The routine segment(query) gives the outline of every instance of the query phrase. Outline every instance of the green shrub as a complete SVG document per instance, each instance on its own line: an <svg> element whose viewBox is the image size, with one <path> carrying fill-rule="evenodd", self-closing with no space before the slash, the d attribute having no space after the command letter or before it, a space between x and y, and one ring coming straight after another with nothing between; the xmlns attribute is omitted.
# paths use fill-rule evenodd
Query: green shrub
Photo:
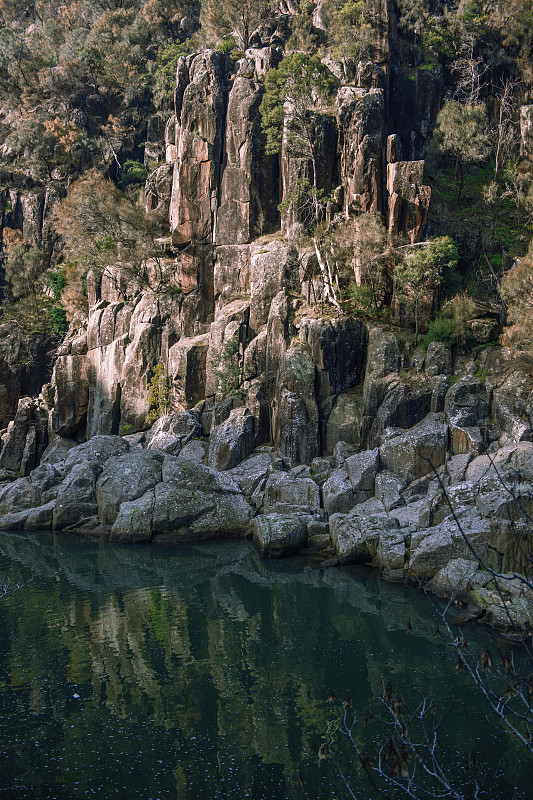
<svg viewBox="0 0 533 800"><path fill-rule="evenodd" d="M215 373L218 379L220 391L225 395L229 395L238 389L242 382L242 371L239 358L239 342L238 337L234 334L225 344L218 360L218 367Z"/></svg>
<svg viewBox="0 0 533 800"><path fill-rule="evenodd" d="M170 106L173 100L176 83L176 71L178 59L194 51L198 44L194 37L178 44L173 42L165 46L157 59L155 71L154 100L157 107L163 107Z"/></svg>
<svg viewBox="0 0 533 800"><path fill-rule="evenodd" d="M126 160L122 168L120 178L118 185L123 191L130 186L140 185L144 185L148 173L146 167L142 162L133 160Z"/></svg>
<svg viewBox="0 0 533 800"><path fill-rule="evenodd" d="M63 336L67 333L69 325L68 323L65 309L61 305L55 304L45 310L51 322L54 333Z"/></svg>
<svg viewBox="0 0 533 800"><path fill-rule="evenodd" d="M168 412L170 400L170 382L168 374L165 367L162 363L158 363L154 369L151 379L148 384L149 392L148 396L149 406L149 411L146 417L146 424L151 425L160 417Z"/></svg>
<svg viewBox="0 0 533 800"><path fill-rule="evenodd" d="M456 330L454 320L449 318L441 318L443 317L430 321L427 332L423 340L423 346L427 348L431 342L438 341L450 346L454 345L456 338Z"/></svg>
<svg viewBox="0 0 533 800"><path fill-rule="evenodd" d="M227 36L217 43L216 49L222 53L229 56L236 48L236 39L232 36Z"/></svg>

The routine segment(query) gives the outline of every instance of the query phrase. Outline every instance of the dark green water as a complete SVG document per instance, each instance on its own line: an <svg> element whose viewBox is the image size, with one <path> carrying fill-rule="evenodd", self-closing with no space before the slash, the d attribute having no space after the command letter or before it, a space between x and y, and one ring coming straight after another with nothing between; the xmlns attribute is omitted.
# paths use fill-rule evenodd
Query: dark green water
<svg viewBox="0 0 533 800"><path fill-rule="evenodd" d="M465 675L455 675L455 657L434 636L436 613L421 592L383 583L373 573L354 568L311 570L301 560L264 561L247 541L169 548L128 548L68 536L0 534L0 574L16 581L32 580L0 601L0 798L161 800L168 798L283 800L299 796L295 779L301 771L309 798L342 798L327 760L319 761L312 752L327 740L347 769L350 755L335 732L335 711L327 702L329 693L349 694L361 719L372 687L379 689L381 677L387 678L409 698L431 693L443 708L453 695L465 704L454 711L442 736L442 757L449 773L460 782L466 752L474 750L490 772L491 797L527 797L531 765L503 733L485 720L484 708ZM354 775L353 784L360 799L373 797L368 785ZM360 722L354 730L363 747L374 733ZM471 647L485 646L488 634L470 629ZM414 633L405 634L409 621Z"/></svg>

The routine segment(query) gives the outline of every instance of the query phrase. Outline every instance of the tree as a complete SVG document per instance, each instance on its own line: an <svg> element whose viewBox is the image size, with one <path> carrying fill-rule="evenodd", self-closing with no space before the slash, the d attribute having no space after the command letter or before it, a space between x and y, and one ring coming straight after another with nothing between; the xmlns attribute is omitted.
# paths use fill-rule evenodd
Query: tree
<svg viewBox="0 0 533 800"><path fill-rule="evenodd" d="M499 102L499 107L497 123L493 132L495 159L495 178L496 180L501 165L507 163L513 154L518 142L516 117L517 119L517 110L515 96L516 86L516 82L509 78L502 79L500 88L497 94L497 98Z"/></svg>
<svg viewBox="0 0 533 800"><path fill-rule="evenodd" d="M327 29L326 34L334 55L338 57L356 57L361 49L361 43L365 21L366 3L362 0L329 0L328 3L323 4L322 11L327 21Z"/></svg>
<svg viewBox="0 0 533 800"><path fill-rule="evenodd" d="M149 407L149 411L145 420L147 425L151 425L160 417L168 412L171 395L170 379L164 365L160 362L155 367L148 385L149 389L148 397Z"/></svg>
<svg viewBox="0 0 533 800"><path fill-rule="evenodd" d="M415 332L415 342L418 342L419 322L419 313L421 301L441 283L443 270L455 268L458 260L458 251L456 246L449 236L439 237L428 243L422 248L418 246L407 255L403 261L396 265L394 272L395 290L400 301L412 306L414 310Z"/></svg>
<svg viewBox="0 0 533 800"><path fill-rule="evenodd" d="M388 247L388 234L379 214L365 213L357 217L351 217L342 221L334 220L322 238L322 249L327 258L333 265L335 283L339 283L345 297L363 310L379 312L383 306L387 293L387 264L391 252Z"/></svg>
<svg viewBox="0 0 533 800"><path fill-rule="evenodd" d="M314 158L314 144L312 140L313 124L313 111L328 104L335 82L333 77L318 57L297 52L284 57L277 69L269 70L265 78L265 92L260 107L262 127L266 137L266 150L270 155L280 152L286 122L289 129L287 135L289 147L294 154Z"/></svg>
<svg viewBox="0 0 533 800"><path fill-rule="evenodd" d="M155 232L142 209L132 203L110 180L106 179L97 169L92 168L70 186L66 197L54 206L52 221L55 231L60 237L61 258L67 267L66 277L67 281L63 296L69 299L69 308L75 310L79 293L89 269L102 271L107 267L118 264L134 278L150 285L151 280L148 274L148 261L159 260L160 252L155 239ZM157 281L156 289L161 289L161 281Z"/></svg>
<svg viewBox="0 0 533 800"><path fill-rule="evenodd" d="M422 38L424 26L429 12L429 0L398 0L398 5L400 12L400 24L404 27L414 32L418 37Z"/></svg>
<svg viewBox="0 0 533 800"><path fill-rule="evenodd" d="M238 45L244 50L248 49L250 35L257 26L269 16L272 4L267 0L204 0L202 5L201 20L202 28L210 41L214 44L226 36L236 33Z"/></svg>
<svg viewBox="0 0 533 800"><path fill-rule="evenodd" d="M43 303L45 298L43 293L45 282L43 275L48 266L47 260L44 253L27 243L20 232L4 227L3 234L3 240L6 253L4 264L5 279L9 285L13 300L29 299L33 311L38 324Z"/></svg>
<svg viewBox="0 0 533 800"><path fill-rule="evenodd" d="M487 132L488 123L486 109L483 104L473 105L463 105L457 101L447 100L437 117L437 123L434 134L434 142L439 150L455 158L456 169L459 173L460 180L456 203L460 201L464 183L464 164L484 162L490 153L490 141Z"/></svg>
<svg viewBox="0 0 533 800"><path fill-rule="evenodd" d="M297 193L296 202L309 204L312 211L311 216L318 222L321 193L318 183L317 159L318 127L317 111L326 106L330 99L334 83L333 77L317 56L310 56L298 52L284 57L278 68L268 71L265 80L265 91L260 107L262 127L266 137L266 151L270 154L280 153L283 141L288 154L297 158L309 159L311 171L309 185L302 185L296 189Z"/></svg>
<svg viewBox="0 0 533 800"><path fill-rule="evenodd" d="M530 350L533 340L533 239L525 257L518 260L515 264L503 277L501 283L501 294L507 305L507 320L510 324L505 328L501 343L508 345L518 345Z"/></svg>

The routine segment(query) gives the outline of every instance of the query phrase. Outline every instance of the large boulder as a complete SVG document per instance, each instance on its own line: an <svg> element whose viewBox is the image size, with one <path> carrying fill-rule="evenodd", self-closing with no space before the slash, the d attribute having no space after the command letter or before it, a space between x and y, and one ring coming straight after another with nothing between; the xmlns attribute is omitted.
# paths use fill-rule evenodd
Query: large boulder
<svg viewBox="0 0 533 800"><path fill-rule="evenodd" d="M399 526L397 520L389 517L385 514L379 514L363 516L353 513L351 514L334 514L330 519L330 534L336 555L342 563L371 563L378 553L380 538L392 532L397 533Z"/></svg>
<svg viewBox="0 0 533 800"><path fill-rule="evenodd" d="M427 350L424 367L426 376L430 378L443 375L447 376L452 374L452 357L450 348L442 342L433 341L429 344Z"/></svg>
<svg viewBox="0 0 533 800"><path fill-rule="evenodd" d="M273 469L280 466L280 459L276 461L270 453L265 452L255 454L246 459L228 472L230 476L239 487L246 497L251 497L258 488L264 488L267 478Z"/></svg>
<svg viewBox="0 0 533 800"><path fill-rule="evenodd" d="M458 427L471 427L485 423L489 410L486 387L478 378L466 376L450 387L446 396L444 409L446 420L449 424Z"/></svg>
<svg viewBox="0 0 533 800"><path fill-rule="evenodd" d="M383 503L385 510L390 511L406 503L401 493L406 486L406 481L400 476L398 476L386 470L376 474L375 483L375 496Z"/></svg>
<svg viewBox="0 0 533 800"><path fill-rule="evenodd" d="M296 552L306 545L307 537L307 525L313 520L312 516L303 513L285 514L273 513L266 515L261 515L252 520L251 527L254 541L259 548L263 556L272 557L286 556Z"/></svg>
<svg viewBox="0 0 533 800"><path fill-rule="evenodd" d="M379 449L374 449L361 452L346 459L345 466L356 497L356 503L363 502L374 495L376 475L379 469Z"/></svg>
<svg viewBox="0 0 533 800"><path fill-rule="evenodd" d="M320 403L325 403L330 397L335 396L360 383L363 377L366 360L368 333L366 327L358 320L349 317L329 320L321 319L303 319L300 324L299 339L310 348L317 372L318 395Z"/></svg>
<svg viewBox="0 0 533 800"><path fill-rule="evenodd" d="M99 528L98 509L96 498L95 485L96 470L93 464L87 461L83 461L72 465L69 469L65 481L60 485L54 509L53 522L53 530L82 530L88 528L95 529Z"/></svg>
<svg viewBox="0 0 533 800"><path fill-rule="evenodd" d="M222 538L228 536L245 536L249 522L253 515L253 511L234 482L229 479L224 480L214 472L183 461L183 471L173 470L173 477L155 487L153 522L153 536L162 541L179 541L185 539Z"/></svg>
<svg viewBox="0 0 533 800"><path fill-rule="evenodd" d="M178 455L181 449L194 438L202 436L202 428L197 418L192 411L183 411L161 416L146 434L146 448L160 450L171 454Z"/></svg>
<svg viewBox="0 0 533 800"><path fill-rule="evenodd" d="M151 541L153 533L153 514L155 498L155 492L153 489L148 491L142 496L131 501L123 502L116 517L110 533L110 541L126 543L145 543Z"/></svg>
<svg viewBox="0 0 533 800"><path fill-rule="evenodd" d="M349 445L357 446L361 445L361 424L364 408L360 392L348 392L338 396L326 423L325 442L325 452L329 455L333 453L336 445L340 442L344 442Z"/></svg>
<svg viewBox="0 0 533 800"><path fill-rule="evenodd" d="M529 365L523 367L519 362L516 369L512 369L506 359L501 366L507 367L507 373L503 380L499 380L493 391L492 400L492 414L494 423L511 436L514 441L523 441L533 439L533 432L531 422L528 414L533 406L533 388ZM494 359L487 356L486 363L489 370L492 365L491 361L496 361L495 367L500 366L497 362L497 354L492 354Z"/></svg>
<svg viewBox="0 0 533 800"><path fill-rule="evenodd" d="M226 420L213 428L210 435L208 463L211 468L220 471L232 469L252 453L254 446L254 433L253 418L247 408L234 408Z"/></svg>
<svg viewBox="0 0 533 800"><path fill-rule="evenodd" d="M337 513L347 513L355 506L357 501L356 494L347 473L346 469L342 468L333 471L323 484L322 488L323 504L328 516Z"/></svg>
<svg viewBox="0 0 533 800"><path fill-rule="evenodd" d="M515 483L528 482L533 483L533 442L523 441L504 446L492 454L485 454L470 460L465 469L465 480L479 482L485 479L501 479Z"/></svg>
<svg viewBox="0 0 533 800"><path fill-rule="evenodd" d="M277 471L272 473L266 482L263 507L264 513L293 513L301 511L314 514L320 510L320 491L316 482L307 474L302 474L299 468L295 468L288 473Z"/></svg>
<svg viewBox="0 0 533 800"><path fill-rule="evenodd" d="M108 460L96 483L96 495L98 506L98 512L101 522L107 525L113 524L123 502L135 500L140 497L162 480L162 465L163 457L161 453L148 450L136 450Z"/></svg>
<svg viewBox="0 0 533 800"><path fill-rule="evenodd" d="M63 467L67 475L76 465L86 463L96 470L96 475L100 473L108 459L114 456L119 456L129 451L130 446L121 436L102 435L94 437L88 441L70 449L63 463Z"/></svg>
<svg viewBox="0 0 533 800"><path fill-rule="evenodd" d="M369 435L368 444L374 446L381 443L384 432L389 428L410 428L422 420L431 410L433 394L433 388L418 377L409 384L403 382L397 375L392 374L381 384L385 391L383 399L375 415Z"/></svg>
<svg viewBox="0 0 533 800"><path fill-rule="evenodd" d="M245 499L236 483L227 475L222 475L201 465L195 464L173 456L165 456L162 469L162 481L136 500L124 502L121 506L111 531L111 538L116 541L130 542L139 541L174 542L241 536L245 536L253 513L251 506Z"/></svg>
<svg viewBox="0 0 533 800"><path fill-rule="evenodd" d="M438 525L416 534L411 537L411 544L408 570L410 577L419 580L431 579L451 561L457 559L467 559L472 557L472 547L482 559L487 557L490 528L488 522L480 517L475 510L469 507L464 507L456 510L454 519L450 516ZM456 523L455 518L459 521L461 531Z"/></svg>
<svg viewBox="0 0 533 800"><path fill-rule="evenodd" d="M41 494L39 488L33 485L29 477L24 477L17 480L4 486L0 487L0 515L16 513L29 509L40 504L41 498Z"/></svg>
<svg viewBox="0 0 533 800"><path fill-rule="evenodd" d="M409 483L423 476L445 463L446 455L448 448L448 427L442 420L441 416L437 414L429 414L424 420L405 433L395 436L380 447L380 456L382 467L402 477Z"/></svg>

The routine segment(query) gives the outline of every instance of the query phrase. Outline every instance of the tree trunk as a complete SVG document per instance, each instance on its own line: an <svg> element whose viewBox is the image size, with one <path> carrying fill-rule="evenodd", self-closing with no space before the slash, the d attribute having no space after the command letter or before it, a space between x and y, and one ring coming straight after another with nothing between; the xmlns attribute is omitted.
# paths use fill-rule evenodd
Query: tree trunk
<svg viewBox="0 0 533 800"><path fill-rule="evenodd" d="M464 182L464 175L463 168L462 159L458 158L457 166L459 167L460 178L460 182L459 189L456 201L456 207L459 203L462 195L462 193Z"/></svg>
<svg viewBox="0 0 533 800"><path fill-rule="evenodd" d="M340 311L340 305L337 299L333 283L330 267L328 262L324 260L320 251L316 237L313 237L314 246L320 270L321 271L324 283L324 298L328 301Z"/></svg>

